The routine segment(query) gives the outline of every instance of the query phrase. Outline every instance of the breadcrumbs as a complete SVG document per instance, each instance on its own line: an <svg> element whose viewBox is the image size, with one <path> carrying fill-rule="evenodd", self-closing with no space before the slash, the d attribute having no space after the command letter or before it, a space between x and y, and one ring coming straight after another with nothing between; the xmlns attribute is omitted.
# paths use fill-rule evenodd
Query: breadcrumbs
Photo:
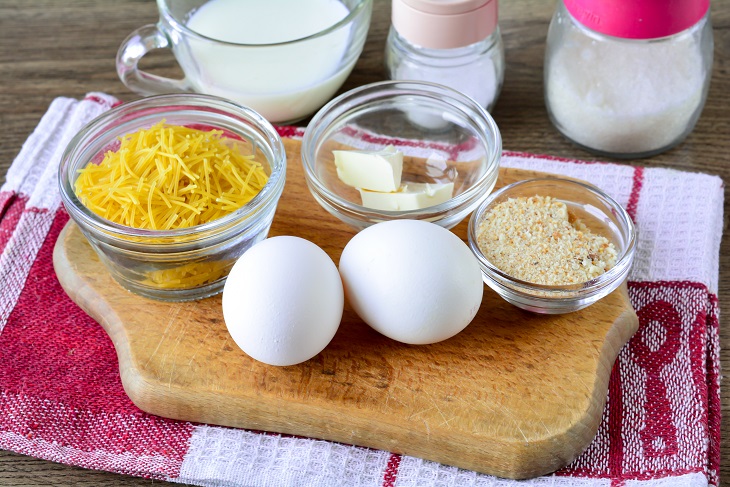
<svg viewBox="0 0 730 487"><path fill-rule="evenodd" d="M543 285L569 285L588 281L604 273L616 264L617 252L613 244L605 237L592 233L583 222L570 213L566 205L550 197L535 196L512 198L498 204L488 211L478 229L477 242L481 251L490 262L505 273L521 280Z"/></svg>

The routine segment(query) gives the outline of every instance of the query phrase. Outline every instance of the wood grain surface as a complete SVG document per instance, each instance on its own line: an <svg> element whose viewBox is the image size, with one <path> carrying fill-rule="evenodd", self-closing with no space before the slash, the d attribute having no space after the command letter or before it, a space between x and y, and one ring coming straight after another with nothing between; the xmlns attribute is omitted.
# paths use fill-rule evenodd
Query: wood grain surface
<svg viewBox="0 0 730 487"><path fill-rule="evenodd" d="M89 91L104 91L125 100L137 99L117 78L114 60L119 43L134 29L157 20L156 6L153 0L0 0L0 180L52 100L59 96L82 97ZM591 155L567 142L551 125L544 106L542 76L544 45L548 24L555 7L555 0L511 0L500 2L500 23L506 51L506 69L505 84L493 114L501 130L505 149L541 153L573 158L594 159ZM679 147L658 156L623 163L712 173L730 181L730 0L712 0L712 12L715 40L715 59L711 84L706 106L693 133ZM80 469L6 452L0 450L0 486L74 485L79 486L148 485L160 482ZM382 63L385 40L390 22L390 1L376 0L368 42L360 59L341 91L385 78ZM722 370L727 370L730 358L730 331L725 317L730 306L730 239L725 235L721 246L719 293L721 316ZM723 484L730 484L730 388L725 377L722 384L722 439L721 476ZM143 61L144 68L166 76L177 76L179 71L169 53L154 53ZM730 192L726 184L724 214L726 235L730 218Z"/></svg>
<svg viewBox="0 0 730 487"><path fill-rule="evenodd" d="M104 327L116 346L124 389L136 405L147 412L176 419L313 437L392 451L503 477L526 478L549 473L570 463L594 438L603 412L611 369L618 352L638 328L638 319L629 302L625 285L590 307L575 313L547 316L525 312L507 303L486 285L481 308L470 325L454 338L426 346L407 346L374 332L347 306L339 330L330 344L313 359L290 367L268 366L252 359L235 346L222 319L221 296L189 303L167 303L146 299L127 292L112 279L76 225L69 222L56 243L53 260L57 276L69 296ZM336 263L354 231L321 208L308 192L299 155L299 141L287 140L287 182L269 235L294 235L309 239L324 249ZM533 171L501 168L497 187L537 175ZM465 241L468 221L464 220L453 230Z"/></svg>

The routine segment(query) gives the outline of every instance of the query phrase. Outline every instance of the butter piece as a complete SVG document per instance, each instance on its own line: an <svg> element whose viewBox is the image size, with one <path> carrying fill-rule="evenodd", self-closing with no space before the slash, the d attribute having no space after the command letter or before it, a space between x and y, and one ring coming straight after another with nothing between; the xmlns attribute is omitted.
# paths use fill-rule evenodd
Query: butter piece
<svg viewBox="0 0 730 487"><path fill-rule="evenodd" d="M452 198L454 185L453 183L440 184L416 183L406 183L396 192L377 192L360 189L363 206L374 209L392 211L416 210L425 208L439 204L447 201Z"/></svg>
<svg viewBox="0 0 730 487"><path fill-rule="evenodd" d="M400 187L403 164L403 153L390 145L379 151L353 151L337 150L333 151L338 178L344 183L359 189L384 192L395 192Z"/></svg>

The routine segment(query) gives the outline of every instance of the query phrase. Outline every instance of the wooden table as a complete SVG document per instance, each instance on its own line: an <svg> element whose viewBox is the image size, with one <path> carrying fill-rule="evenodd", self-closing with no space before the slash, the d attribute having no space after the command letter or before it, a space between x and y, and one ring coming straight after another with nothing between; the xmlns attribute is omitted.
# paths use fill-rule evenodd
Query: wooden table
<svg viewBox="0 0 730 487"><path fill-rule="evenodd" d="M80 97L91 91L103 91L124 100L137 99L116 77L115 56L118 45L134 28L157 21L156 4L151 0L117 0L113 2L98 0L0 0L0 183L22 145L54 98L59 96ZM500 3L500 24L505 45L507 63L504 87L493 115L502 132L505 149L584 159L592 156L572 145L556 132L548 120L543 99L542 68L546 33L556 3L542 0L509 0ZM712 81L706 107L694 131L682 145L664 154L635 162L641 165L719 174L726 182L730 182L730 0L713 0L712 19L715 31L715 61ZM70 467L0 450L0 484L11 486L62 485L149 485L153 481ZM341 91L386 78L382 64L385 41L390 22L390 1L375 0L374 13L368 40L361 58ZM721 478L730 486L730 384L726 379L723 383L722 459ZM730 309L730 239L726 235L721 247L719 296L721 310L726 314ZM144 68L173 78L179 76L179 70L168 53L156 53L144 59ZM722 365L726 371L730 358L730 332L725 315L721 316ZM726 234L730 213L730 192L726 185L724 214Z"/></svg>

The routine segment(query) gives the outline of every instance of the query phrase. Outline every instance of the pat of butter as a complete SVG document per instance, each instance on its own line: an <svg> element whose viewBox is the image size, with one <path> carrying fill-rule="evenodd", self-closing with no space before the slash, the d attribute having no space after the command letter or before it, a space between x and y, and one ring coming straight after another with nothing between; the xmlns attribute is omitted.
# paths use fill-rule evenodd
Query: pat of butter
<svg viewBox="0 0 730 487"><path fill-rule="evenodd" d="M374 209L392 211L416 210L425 208L439 204L448 201L453 196L454 183L438 184L416 183L407 183L396 192L379 192L369 191L361 189L360 192L363 206Z"/></svg>
<svg viewBox="0 0 730 487"><path fill-rule="evenodd" d="M390 192L397 191L400 186L403 163L403 153L390 145L379 151L351 151L337 150L333 151L338 178L344 183L357 188L373 191Z"/></svg>

